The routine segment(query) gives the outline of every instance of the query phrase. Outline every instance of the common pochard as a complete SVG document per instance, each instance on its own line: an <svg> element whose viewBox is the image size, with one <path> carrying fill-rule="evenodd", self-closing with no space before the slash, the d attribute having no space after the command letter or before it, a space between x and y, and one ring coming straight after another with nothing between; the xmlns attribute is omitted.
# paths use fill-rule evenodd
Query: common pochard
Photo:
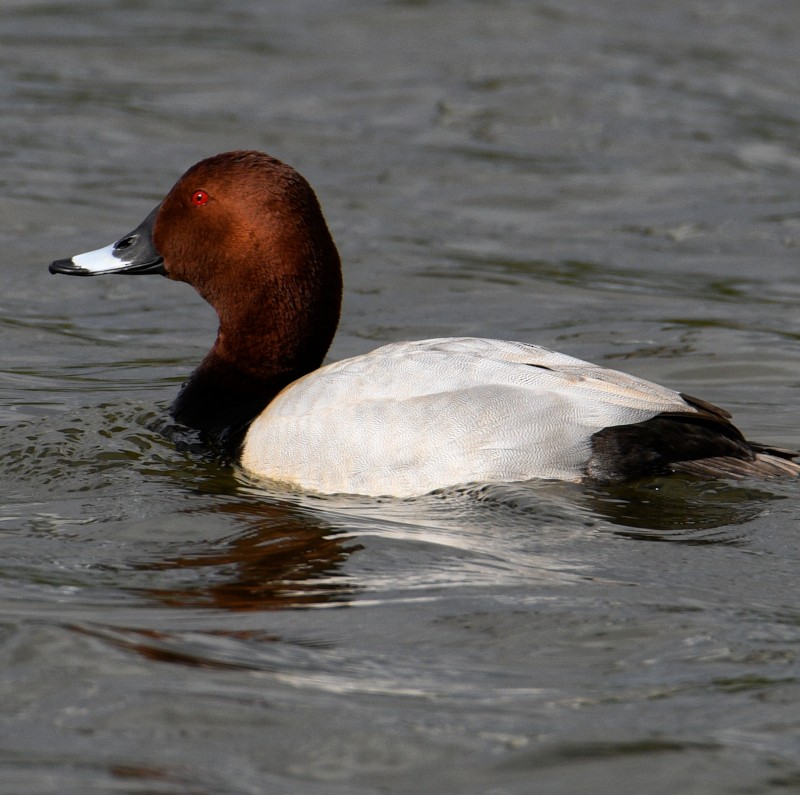
<svg viewBox="0 0 800 795"><path fill-rule="evenodd" d="M219 332L209 352L184 385L169 410L177 423L197 430L204 441L235 450L244 469L256 476L314 492L409 496L467 482L548 479L609 482L679 472L708 477L763 477L800 474L792 452L748 442L721 408L655 384L530 344L479 338L448 338L388 344L367 354L321 366L338 324L342 291L340 259L312 188L293 168L259 151L238 151L207 158L190 168L138 227L109 247L52 262L50 272L74 275L158 273L191 284L219 315Z"/></svg>

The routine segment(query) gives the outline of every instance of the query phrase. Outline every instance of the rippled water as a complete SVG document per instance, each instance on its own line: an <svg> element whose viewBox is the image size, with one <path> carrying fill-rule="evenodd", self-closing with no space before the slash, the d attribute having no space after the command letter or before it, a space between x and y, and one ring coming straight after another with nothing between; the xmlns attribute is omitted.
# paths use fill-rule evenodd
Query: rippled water
<svg viewBox="0 0 800 795"><path fill-rule="evenodd" d="M642 375L727 406L751 438L798 448L800 179L800 6L790 0L681 0L660 6L630 2L297 1L5 0L0 15L2 310L0 564L0 793L487 793L763 793L800 789L800 606L797 484L660 480L611 490L559 484L473 486L406 501L329 498L266 491L239 473L175 448L157 432L168 402L213 338L213 314L188 287L153 278L57 279L46 274L49 260L106 244L135 226L190 163L232 148L261 148L297 166L316 187L346 264L345 314L331 356L338 359L395 339L468 333L529 340Z"/></svg>

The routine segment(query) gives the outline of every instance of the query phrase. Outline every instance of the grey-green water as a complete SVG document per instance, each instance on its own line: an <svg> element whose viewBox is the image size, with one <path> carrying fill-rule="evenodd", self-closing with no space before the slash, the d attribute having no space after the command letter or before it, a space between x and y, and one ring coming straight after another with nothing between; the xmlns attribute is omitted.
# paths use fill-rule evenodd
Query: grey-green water
<svg viewBox="0 0 800 795"><path fill-rule="evenodd" d="M180 452L154 430L173 394L213 338L213 314L188 287L156 278L64 279L47 275L48 261L109 243L141 220L188 165L220 150L258 147L292 163L315 185L345 261L346 299L333 359L397 339L472 334L528 340L636 373L724 405L753 439L797 447L800 201L800 7L793 0L638 2L407 1L6 0L0 12L0 184L2 497L0 504L0 793L294 794L355 795L385 793L779 793L800 790L800 606L797 483L700 484L675 479L608 491L557 484L470 487L407 502L334 499L266 491L212 462Z"/></svg>

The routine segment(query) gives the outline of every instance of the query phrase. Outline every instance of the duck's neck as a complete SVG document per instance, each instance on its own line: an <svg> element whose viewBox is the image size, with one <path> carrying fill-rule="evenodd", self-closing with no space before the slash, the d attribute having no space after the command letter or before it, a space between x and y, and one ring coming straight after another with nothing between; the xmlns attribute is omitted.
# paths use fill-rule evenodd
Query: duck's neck
<svg viewBox="0 0 800 795"><path fill-rule="evenodd" d="M220 324L216 341L207 355L182 388L170 409L173 418L182 425L199 430L204 441L231 451L238 450L251 422L282 389L304 375L320 367L334 336L339 316L342 286L338 256L333 248L335 262L331 263L329 252L327 267L314 267L314 263L303 262L301 276L284 274L281 278L265 278L260 285L249 282L238 296L227 296L223 305L206 295L219 314Z"/></svg>

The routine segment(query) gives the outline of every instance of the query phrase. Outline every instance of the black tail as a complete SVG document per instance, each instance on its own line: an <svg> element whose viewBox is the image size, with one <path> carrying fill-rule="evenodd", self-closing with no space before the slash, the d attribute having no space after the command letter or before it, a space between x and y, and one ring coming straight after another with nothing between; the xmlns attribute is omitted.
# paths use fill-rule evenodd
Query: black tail
<svg viewBox="0 0 800 795"><path fill-rule="evenodd" d="M768 478L780 476L800 476L800 463L794 460L800 453L749 442L731 422L728 412L702 400L682 395L693 411L663 413L641 423L605 428L592 436L592 454L586 471L590 479L602 481L622 481L644 476L681 472L709 478Z"/></svg>

